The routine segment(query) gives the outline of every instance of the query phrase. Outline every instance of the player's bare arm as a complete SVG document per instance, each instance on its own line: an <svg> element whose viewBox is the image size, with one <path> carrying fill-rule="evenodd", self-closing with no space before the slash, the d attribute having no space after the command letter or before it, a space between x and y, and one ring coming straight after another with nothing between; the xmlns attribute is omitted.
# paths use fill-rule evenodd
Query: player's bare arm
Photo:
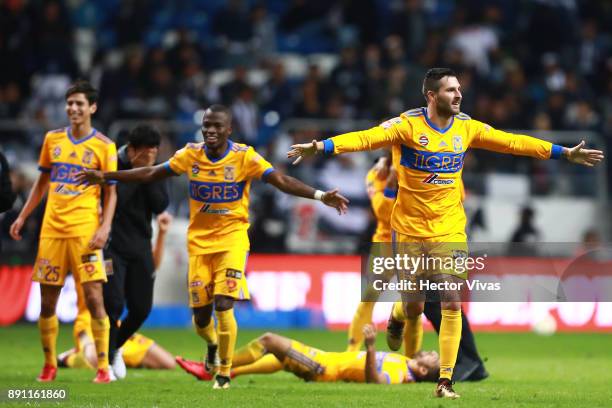
<svg viewBox="0 0 612 408"><path fill-rule="evenodd" d="M163 163L155 166L140 167L138 168L113 172L103 172L99 170L92 170L84 169L76 175L75 180L80 184L104 184L108 181L112 180L129 183L132 182L140 182L147 183L163 179L173 175Z"/></svg>
<svg viewBox="0 0 612 408"><path fill-rule="evenodd" d="M363 329L364 341L366 348L365 377L367 383L376 383L380 384L386 382L384 376L376 371L376 351L375 347L376 333L374 326L370 324L366 324Z"/></svg>
<svg viewBox="0 0 612 408"><path fill-rule="evenodd" d="M103 249L108 240L115 211L117 202L117 194L115 185L105 185L103 188L104 203L101 223L89 243L89 248L94 249Z"/></svg>
<svg viewBox="0 0 612 408"><path fill-rule="evenodd" d="M20 233L25 222L32 212L39 204L42 199L47 192L50 180L50 173L46 172L41 172L38 177L31 190L27 200L19 215L10 227L10 236L15 240L21 240L22 237Z"/></svg>
<svg viewBox="0 0 612 408"><path fill-rule="evenodd" d="M346 213L349 200L340 194L337 189L326 191L318 198L317 190L294 178L274 170L268 177L267 182L273 185L280 190L288 194L301 197L313 199L319 199L326 205L335 208L338 212L340 214Z"/></svg>
<svg viewBox="0 0 612 408"><path fill-rule="evenodd" d="M303 159L303 158L315 155L318 152L323 151L324 147L324 142L314 140L310 143L296 144L291 146L291 150L287 153L287 157L290 159L296 158L295 159L292 164L295 165L299 164Z"/></svg>

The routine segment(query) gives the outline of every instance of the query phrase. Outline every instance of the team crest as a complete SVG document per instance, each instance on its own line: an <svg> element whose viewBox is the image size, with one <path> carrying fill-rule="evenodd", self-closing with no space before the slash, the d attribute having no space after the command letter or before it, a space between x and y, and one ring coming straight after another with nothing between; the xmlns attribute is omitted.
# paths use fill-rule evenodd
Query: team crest
<svg viewBox="0 0 612 408"><path fill-rule="evenodd" d="M58 146L56 146L53 150L52 155L53 159L58 159L60 157L61 153L61 148Z"/></svg>
<svg viewBox="0 0 612 408"><path fill-rule="evenodd" d="M463 151L463 144L462 137L459 135L455 135L452 140L453 148L454 152L458 153Z"/></svg>
<svg viewBox="0 0 612 408"><path fill-rule="evenodd" d="M423 133L419 135L419 137L418 141L420 145L425 147L426 146L429 144L429 140L426 134Z"/></svg>
<svg viewBox="0 0 612 408"><path fill-rule="evenodd" d="M224 169L224 179L227 181L233 181L235 178L235 167L233 166L225 166Z"/></svg>
<svg viewBox="0 0 612 408"><path fill-rule="evenodd" d="M93 151L88 149L84 152L82 159L82 163L87 165L91 164L91 163L93 156Z"/></svg>

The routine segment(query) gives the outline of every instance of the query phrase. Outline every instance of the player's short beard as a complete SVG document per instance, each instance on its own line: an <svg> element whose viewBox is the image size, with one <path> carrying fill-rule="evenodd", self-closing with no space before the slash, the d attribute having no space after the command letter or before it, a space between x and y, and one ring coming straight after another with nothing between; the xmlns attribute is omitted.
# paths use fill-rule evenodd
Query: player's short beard
<svg viewBox="0 0 612 408"><path fill-rule="evenodd" d="M456 114L452 111L451 103L443 103L442 101L438 100L436 103L436 109L439 116L446 117L450 117Z"/></svg>

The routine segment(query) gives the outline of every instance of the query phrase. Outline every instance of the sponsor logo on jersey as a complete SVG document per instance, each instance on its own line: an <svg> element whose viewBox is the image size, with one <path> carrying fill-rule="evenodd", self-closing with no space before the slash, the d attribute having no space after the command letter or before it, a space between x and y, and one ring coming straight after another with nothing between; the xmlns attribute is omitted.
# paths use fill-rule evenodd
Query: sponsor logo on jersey
<svg viewBox="0 0 612 408"><path fill-rule="evenodd" d="M232 279L226 279L226 285L229 291L232 292L236 290L237 288L237 284L236 280Z"/></svg>
<svg viewBox="0 0 612 408"><path fill-rule="evenodd" d="M61 148L58 146L56 146L53 150L52 154L52 158L55 159L59 158L61 155Z"/></svg>
<svg viewBox="0 0 612 408"><path fill-rule="evenodd" d="M385 129L388 129L394 125L396 124L400 124L402 121L403 120L399 117L395 117L393 118L388 120L380 124L382 125L379 125Z"/></svg>
<svg viewBox="0 0 612 408"><path fill-rule="evenodd" d="M420 134L418 140L420 145L425 147L426 146L429 144L429 140L426 134Z"/></svg>
<svg viewBox="0 0 612 408"><path fill-rule="evenodd" d="M96 253L88 253L90 254L86 254L82 255L81 260L82 263L91 263L96 262L98 261L98 257Z"/></svg>
<svg viewBox="0 0 612 408"><path fill-rule="evenodd" d="M210 214L225 215L230 213L230 210L226 208L212 208L211 204L206 203L201 207L199 212L204 213Z"/></svg>
<svg viewBox="0 0 612 408"><path fill-rule="evenodd" d="M421 150L417 150L401 144L401 149L400 164L405 167L429 173L455 173L461 171L464 160L465 152L458 153L442 152L430 152Z"/></svg>
<svg viewBox="0 0 612 408"><path fill-rule="evenodd" d="M191 180L190 183L190 198L197 201L210 204L226 203L240 200L242 198L244 189L246 185L246 181L238 182L202 182Z"/></svg>
<svg viewBox="0 0 612 408"><path fill-rule="evenodd" d="M58 184L54 190L54 192L58 194L72 196L76 196L81 195L82 192L78 190L69 189L66 185L62 183L63 184Z"/></svg>
<svg viewBox="0 0 612 408"><path fill-rule="evenodd" d="M197 176L198 173L199 175L200 169L197 163L194 163L192 167L192 174L194 177Z"/></svg>
<svg viewBox="0 0 612 408"><path fill-rule="evenodd" d="M441 179L438 174L433 173L424 179L423 178L422 182L427 184L442 185L447 185L454 184L455 179Z"/></svg>
<svg viewBox="0 0 612 408"><path fill-rule="evenodd" d="M448 144L444 141L443 140L438 144L440 145L437 147L442 148L448 147Z"/></svg>
<svg viewBox="0 0 612 408"><path fill-rule="evenodd" d="M70 155L70 158L74 158L73 159L78 157L76 153L76 152L73 151Z"/></svg>
<svg viewBox="0 0 612 408"><path fill-rule="evenodd" d="M203 282L199 280L194 281L190 282L189 287L199 287L203 286Z"/></svg>
<svg viewBox="0 0 612 408"><path fill-rule="evenodd" d="M211 176L216 176L216 173L214 169L210 169L212 170L209 170L208 175Z"/></svg>
<svg viewBox="0 0 612 408"><path fill-rule="evenodd" d="M53 163L52 166L50 180L51 182L72 184L76 184L75 178L76 174L80 172L83 168L82 166L73 164L65 163Z"/></svg>
<svg viewBox="0 0 612 408"><path fill-rule="evenodd" d="M233 166L225 166L224 169L224 179L227 181L233 181L235 178L235 167Z"/></svg>
<svg viewBox="0 0 612 408"><path fill-rule="evenodd" d="M452 137L453 150L457 153L462 152L463 150L463 141L461 136L460 135L456 135Z"/></svg>

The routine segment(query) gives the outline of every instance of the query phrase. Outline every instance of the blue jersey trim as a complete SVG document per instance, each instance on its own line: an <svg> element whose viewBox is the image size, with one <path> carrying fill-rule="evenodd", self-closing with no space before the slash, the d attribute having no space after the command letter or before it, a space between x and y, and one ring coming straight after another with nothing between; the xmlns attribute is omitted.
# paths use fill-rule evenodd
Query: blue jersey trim
<svg viewBox="0 0 612 408"><path fill-rule="evenodd" d="M428 117L427 112L427 108L423 108L423 111L424 117L428 125L435 130L441 133L444 133L448 131L452 126L454 122L454 114L451 118L451 121L449 125L443 129L441 129L436 125L432 122L430 120Z"/></svg>
<svg viewBox="0 0 612 408"><path fill-rule="evenodd" d="M333 155L334 151L335 148L334 143L331 139L326 139L323 141L324 147L323 153L326 155Z"/></svg>
<svg viewBox="0 0 612 408"><path fill-rule="evenodd" d="M228 139L228 145L226 151L220 157L216 158L211 158L208 154L208 150L205 144L204 145L204 150L206 155L209 160L213 163L217 162L225 158L229 153L232 147L233 143L232 141Z"/></svg>
<svg viewBox="0 0 612 408"><path fill-rule="evenodd" d="M397 196L397 190L389 188L385 188L383 192L384 196L387 198L396 198Z"/></svg>
<svg viewBox="0 0 612 408"><path fill-rule="evenodd" d="M261 177L262 181L267 183L267 178L268 180L269 175L275 171L277 170L272 167L265 170Z"/></svg>
<svg viewBox="0 0 612 408"><path fill-rule="evenodd" d="M94 128L90 134L85 137L81 139L74 139L71 132L71 128L69 126L67 129L67 133L68 137L73 144L79 144L84 142L88 140L94 136L97 132L98 131Z"/></svg>
<svg viewBox="0 0 612 408"><path fill-rule="evenodd" d="M169 163L169 161L167 161L161 165L170 173L176 176L179 176L180 174L175 172L171 167Z"/></svg>
<svg viewBox="0 0 612 408"><path fill-rule="evenodd" d="M116 180L110 180L105 183L108 185L115 185L119 182Z"/></svg>
<svg viewBox="0 0 612 408"><path fill-rule="evenodd" d="M550 159L560 159L562 155L563 150L563 146L562 146L554 144L552 146Z"/></svg>
<svg viewBox="0 0 612 408"><path fill-rule="evenodd" d="M38 166L38 170L45 173L49 173L51 172L51 168L46 167L42 166Z"/></svg>

